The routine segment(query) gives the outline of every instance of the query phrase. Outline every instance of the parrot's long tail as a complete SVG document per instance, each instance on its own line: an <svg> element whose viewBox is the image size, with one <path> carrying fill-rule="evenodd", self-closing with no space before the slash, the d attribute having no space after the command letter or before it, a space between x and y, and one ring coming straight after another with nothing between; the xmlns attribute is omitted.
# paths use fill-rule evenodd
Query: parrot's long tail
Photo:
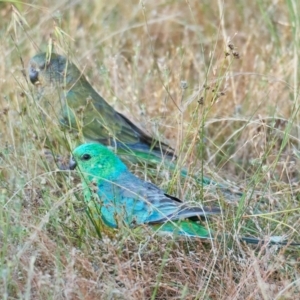
<svg viewBox="0 0 300 300"><path fill-rule="evenodd" d="M285 246L283 245L294 246L300 246L300 243L284 241L282 241L282 237L270 237L270 239L269 240L265 240L256 238L246 237L242 237L239 239L249 244L258 244L262 245L267 244L274 245L278 245Z"/></svg>
<svg viewBox="0 0 300 300"><path fill-rule="evenodd" d="M144 154L150 154L160 158L160 162L164 158L171 160L176 158L174 150L168 145L154 138L147 134L122 114L118 113L119 116L129 125L131 129L136 135L136 137L139 141L133 144L125 144L117 141L117 146L122 148L126 148L126 147L130 148L134 152L144 152Z"/></svg>
<svg viewBox="0 0 300 300"><path fill-rule="evenodd" d="M169 221L162 224L155 224L151 225L153 229L159 233L164 234L171 234L175 236L184 236L192 238L198 238L211 240L213 239L217 239L221 240L224 239L224 236L220 237L214 235L212 231L206 228L200 224L189 220L183 220L181 221ZM300 243L290 242L286 241L282 241L282 237L272 237L268 240L261 239L249 237L241 237L238 239L247 243L248 244L263 245L265 244L286 246L284 245L293 246L300 246Z"/></svg>
<svg viewBox="0 0 300 300"><path fill-rule="evenodd" d="M235 190L224 184L221 184L216 182L210 178L205 176L201 176L199 177L193 174L190 174L186 168L182 168L179 170L174 157L174 161L168 157L161 157L152 152L147 152L141 151L130 146L123 145L122 147L117 147L117 154L123 157L125 156L129 161L134 163L138 162L145 163L152 165L162 165L172 173L178 172L182 178L191 178L197 182L201 186L205 187L209 187L211 191L221 192L227 200L234 201L238 201L243 195L243 193Z"/></svg>
<svg viewBox="0 0 300 300"><path fill-rule="evenodd" d="M205 176L195 177L197 176L189 174L187 170L184 168L180 170L180 173L181 177L186 178L192 178L200 185L209 187L211 190L215 190L217 192L221 192L227 200L233 201L237 201L240 200L243 195L243 193L230 188L230 187L223 184L218 183L211 179Z"/></svg>

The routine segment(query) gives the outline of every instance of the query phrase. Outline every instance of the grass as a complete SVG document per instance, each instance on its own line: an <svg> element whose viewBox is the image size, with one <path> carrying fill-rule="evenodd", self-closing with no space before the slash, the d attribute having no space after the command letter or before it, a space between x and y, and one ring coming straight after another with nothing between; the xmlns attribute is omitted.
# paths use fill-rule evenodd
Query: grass
<svg viewBox="0 0 300 300"><path fill-rule="evenodd" d="M299 293L300 283L299 249L294 247L262 246L258 248L242 244L235 236L247 234L263 238L273 235L287 236L289 241L299 240L299 7L298 1L275 2L270 0L246 2L228 1L137 1L90 1L86 3L75 1L41 1L30 2L0 2L2 63L0 67L0 124L0 293L3 299L295 299ZM224 213L212 222L220 234L228 232L235 237L230 243L178 240L123 229L113 235L104 232L101 240L84 210L80 183L75 173L59 170L51 158L53 153L67 159L70 154L68 147L77 144L73 135L63 135L55 119L43 117L38 103L34 101L36 90L25 76L28 60L38 52L44 51L51 47L61 54L69 55L85 74L91 83L111 105L145 130L173 146L178 154L178 166L184 165L193 173L204 174L246 192L248 196L237 202L228 201L211 190L202 190L192 181L184 182L165 171L163 166L151 173L146 167L132 166L132 170L142 178L148 179L182 199L222 205Z"/></svg>

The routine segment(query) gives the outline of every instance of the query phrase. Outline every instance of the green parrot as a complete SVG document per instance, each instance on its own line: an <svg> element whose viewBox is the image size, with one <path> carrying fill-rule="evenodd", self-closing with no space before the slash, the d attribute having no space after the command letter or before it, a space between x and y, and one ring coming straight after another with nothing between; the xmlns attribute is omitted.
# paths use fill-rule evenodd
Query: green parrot
<svg viewBox="0 0 300 300"><path fill-rule="evenodd" d="M64 56L53 53L49 54L45 53L40 53L30 59L28 71L30 80L33 84L41 87L44 92L41 97L46 107L46 112L52 111L54 115L59 121L63 128L70 129L83 135L85 142L98 142L116 149L117 154L130 161L142 161L150 163L158 164L162 162L169 170L176 171L176 157L172 148L166 144L148 135L122 114L114 110L94 89L86 79L83 73L70 61ZM197 176L192 176L201 185L208 185L221 191L224 195L234 199L242 197L242 193L233 191L226 186L217 183L207 177L195 178ZM186 179L189 175L186 169L180 169L180 175Z"/></svg>
<svg viewBox="0 0 300 300"><path fill-rule="evenodd" d="M70 169L74 169L77 165L82 181L85 201L88 207L92 221L98 223L95 219L100 219L107 226L113 228L118 228L121 226L127 226L132 228L145 225L158 232L191 237L195 237L208 239L215 238L214 233L201 224L200 220L211 215L219 214L222 211L218 208L203 207L198 203L192 204L184 203L179 199L166 193L152 183L143 181L130 172L125 164L111 151L106 147L100 144L92 143L94 144L84 144L76 148L73 152L73 157L70 161ZM256 244L264 242L256 238L246 237L239 238L247 243ZM285 242L277 242L274 238L269 242L285 245ZM295 243L292 245L299 245Z"/></svg>
<svg viewBox="0 0 300 300"><path fill-rule="evenodd" d="M166 156L171 159L175 156L173 149L166 144L153 138L144 132L123 115L114 110L93 88L80 70L63 56L53 53L47 60L47 53L42 53L34 56L29 63L29 77L31 82L36 85L46 86L50 86L54 87L54 98L48 99L50 105L59 119L60 124L69 129L82 133L86 141L94 141L120 149L120 148L142 157L146 157L150 154L160 157Z"/></svg>

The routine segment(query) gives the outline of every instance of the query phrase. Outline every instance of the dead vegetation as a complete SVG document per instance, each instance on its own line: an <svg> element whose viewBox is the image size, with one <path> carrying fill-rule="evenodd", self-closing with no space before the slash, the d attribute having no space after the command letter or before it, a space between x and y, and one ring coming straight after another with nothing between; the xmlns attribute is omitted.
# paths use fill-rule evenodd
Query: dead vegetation
<svg viewBox="0 0 300 300"><path fill-rule="evenodd" d="M300 285L299 249L295 247L262 246L257 248L244 245L236 237L245 234L266 238L275 235L286 236L289 241L299 240L299 20L299 4L295 1L277 2L272 0L251 2L223 1L87 1L41 1L30 3L0 2L1 21L0 116L0 292L3 299L298 299ZM215 220L213 225L220 233L229 232L234 238L229 242L205 242L198 240L176 240L147 233L120 231L111 238L105 233L100 240L85 212L80 192L81 187L75 174L60 170L51 158L57 155L67 158L70 154L68 144L75 145L72 136L64 136L55 120L46 119L34 99L36 91L26 77L28 59L35 54L51 47L60 54L68 55L88 77L89 81L114 108L123 113L142 128L172 145L179 156L178 164L187 166L193 173L203 173L223 183L229 182L249 195L238 203L228 203L215 194L215 199L223 208L224 214ZM151 178L160 186L187 200L208 201L208 197L200 200L199 185L172 180L161 169L159 177L136 166L135 172L144 178Z"/></svg>

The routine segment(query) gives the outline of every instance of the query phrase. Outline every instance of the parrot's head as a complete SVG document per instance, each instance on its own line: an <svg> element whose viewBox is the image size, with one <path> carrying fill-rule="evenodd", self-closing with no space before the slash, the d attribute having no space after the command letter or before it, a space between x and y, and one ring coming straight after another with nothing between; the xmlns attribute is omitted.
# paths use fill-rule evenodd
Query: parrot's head
<svg viewBox="0 0 300 300"><path fill-rule="evenodd" d="M119 157L106 147L101 144L95 143L89 144L83 144L73 150L73 156L70 160L70 169L72 170L78 167L82 175L90 180L97 178L112 180L117 178L122 172L126 172L127 168L125 164L119 159Z"/></svg>
<svg viewBox="0 0 300 300"><path fill-rule="evenodd" d="M52 85L63 87L67 88L76 83L76 82L82 75L75 65L68 60L64 56L53 53L39 53L30 59L28 69L28 73L30 81L35 85L47 86Z"/></svg>

